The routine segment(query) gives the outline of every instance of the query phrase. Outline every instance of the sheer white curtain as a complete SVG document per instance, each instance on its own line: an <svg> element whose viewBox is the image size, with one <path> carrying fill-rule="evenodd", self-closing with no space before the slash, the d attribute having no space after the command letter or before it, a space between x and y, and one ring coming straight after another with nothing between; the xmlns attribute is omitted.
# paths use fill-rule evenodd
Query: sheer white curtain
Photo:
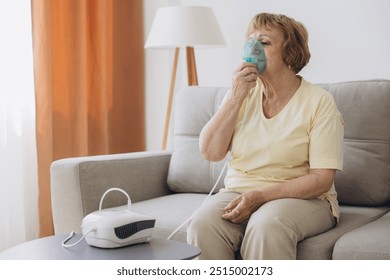
<svg viewBox="0 0 390 280"><path fill-rule="evenodd" d="M38 187L35 130L35 111L33 73L33 63L31 17L30 0L6 1L0 0L0 252L12 246L38 237L39 228L38 215Z"/></svg>

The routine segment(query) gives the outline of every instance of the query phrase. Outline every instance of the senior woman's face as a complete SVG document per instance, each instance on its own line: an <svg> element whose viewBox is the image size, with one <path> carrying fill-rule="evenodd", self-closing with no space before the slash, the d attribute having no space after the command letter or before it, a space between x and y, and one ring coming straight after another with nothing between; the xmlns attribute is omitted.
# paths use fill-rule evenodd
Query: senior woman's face
<svg viewBox="0 0 390 280"><path fill-rule="evenodd" d="M251 38L255 38L260 41L263 45L266 56L267 62L267 66L263 74L264 76L273 74L278 72L282 69L288 67L285 63L282 58L282 53L284 41L284 36L281 30L272 27L270 28L262 27L253 31L249 36Z"/></svg>

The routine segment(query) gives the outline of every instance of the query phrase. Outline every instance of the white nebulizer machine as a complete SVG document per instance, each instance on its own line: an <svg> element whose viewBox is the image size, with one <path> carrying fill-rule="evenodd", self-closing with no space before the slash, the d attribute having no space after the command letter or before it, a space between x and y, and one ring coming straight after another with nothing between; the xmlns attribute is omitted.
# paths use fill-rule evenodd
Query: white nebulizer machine
<svg viewBox="0 0 390 280"><path fill-rule="evenodd" d="M89 214L83 219L81 227L83 235L83 237L73 244L66 244L66 242L74 236L74 232L71 233L68 238L63 241L62 245L65 247L71 247L76 245L85 238L87 243L92 246L102 248L115 248L122 247L134 244L143 243L150 241L155 223L155 219L149 217L141 214L130 211L131 200L126 192L119 188L109 188L103 195L100 201L99 210ZM128 199L127 209L123 210L118 210L112 209L102 210L102 202L107 193L115 190L124 193Z"/></svg>

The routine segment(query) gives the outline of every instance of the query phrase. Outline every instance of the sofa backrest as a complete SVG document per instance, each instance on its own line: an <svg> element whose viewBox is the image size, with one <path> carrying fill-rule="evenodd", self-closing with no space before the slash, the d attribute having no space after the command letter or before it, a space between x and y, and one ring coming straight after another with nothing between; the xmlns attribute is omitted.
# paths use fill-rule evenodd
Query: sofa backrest
<svg viewBox="0 0 390 280"><path fill-rule="evenodd" d="M223 167L225 160L220 162L211 162L204 160L199 150L199 135L203 127L211 118L214 115L228 90L228 88L206 87L197 87L188 87L177 94L175 103L174 122L173 150L169 169L167 182L172 191L177 192L188 192L209 193L211 189L214 185ZM224 186L222 177L215 191L217 191Z"/></svg>
<svg viewBox="0 0 390 280"><path fill-rule="evenodd" d="M380 80L346 82L340 83L320 85L325 89L332 93L339 109L343 116L345 124L344 147L344 166L343 171L336 174L335 184L340 204L373 206L382 205L390 201L390 81Z"/></svg>
<svg viewBox="0 0 390 280"><path fill-rule="evenodd" d="M355 205L376 206L385 204L390 202L390 81L384 80L371 80L367 81L348 82L319 85L332 93L345 122L344 153L344 168L342 172L337 172L335 182L340 204ZM173 151L168 176L168 184L173 192L194 192L207 193L211 190L221 171L225 160L215 163L204 160L199 150L199 135L202 128L218 109L228 89L227 87L195 87L184 88L176 97L174 123ZM217 186L216 191L223 187L223 177Z"/></svg>

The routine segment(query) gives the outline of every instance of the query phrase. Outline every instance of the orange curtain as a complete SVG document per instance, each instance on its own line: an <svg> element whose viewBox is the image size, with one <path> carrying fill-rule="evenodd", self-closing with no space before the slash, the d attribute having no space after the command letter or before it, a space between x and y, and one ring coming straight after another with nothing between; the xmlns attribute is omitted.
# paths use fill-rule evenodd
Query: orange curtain
<svg viewBox="0 0 390 280"><path fill-rule="evenodd" d="M55 160L68 157L140 151L145 149L144 116L144 65L142 0L31 0L32 14L36 106L36 119L39 183L39 199L40 237L52 235L53 231L50 197L50 164Z"/></svg>

